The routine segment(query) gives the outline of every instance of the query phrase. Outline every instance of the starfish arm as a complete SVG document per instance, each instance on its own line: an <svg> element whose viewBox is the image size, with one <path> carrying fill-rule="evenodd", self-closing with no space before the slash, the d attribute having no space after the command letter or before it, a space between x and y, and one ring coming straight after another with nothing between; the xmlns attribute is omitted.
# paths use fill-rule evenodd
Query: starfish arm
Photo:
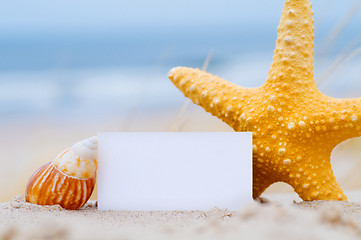
<svg viewBox="0 0 361 240"><path fill-rule="evenodd" d="M171 69L168 75L169 79L173 82L175 86L183 92L185 96L191 99L194 103L199 105L209 112L213 115L219 118L228 124L237 131L245 130L246 124L245 122L243 127L238 121L244 109L247 108L248 101L255 91L255 89L241 87L201 70L183 67L178 67Z"/></svg>
<svg viewBox="0 0 361 240"><path fill-rule="evenodd" d="M334 124L333 130L338 138L340 138L340 142L350 138L359 137L361 136L361 98L352 98L348 99L335 99L336 105L336 110L331 113L333 116L330 117L331 122L334 118L338 125Z"/></svg>
<svg viewBox="0 0 361 240"><path fill-rule="evenodd" d="M267 187L276 182L284 182L290 184L303 200L346 200L346 196L344 195L333 174L330 161L331 154L334 144L329 142L332 138L328 139L313 137L312 138L304 137L303 138L298 135L304 128L308 133L310 128L303 127L300 131L294 129L287 134L290 138L282 140L282 146L276 142L277 136L274 140L276 144L272 146L272 141L254 139L257 145L253 152L253 197L256 198L260 196ZM315 133L318 136L323 133ZM293 133L297 133L293 137Z"/></svg>
<svg viewBox="0 0 361 240"><path fill-rule="evenodd" d="M306 201L319 200L328 200L343 201L347 200L347 198L338 184L331 168L330 157L326 157L325 155L318 155L308 159L309 163L296 168L290 171L288 183L292 186L299 197ZM319 159L325 159L320 163Z"/></svg>
<svg viewBox="0 0 361 240"><path fill-rule="evenodd" d="M323 136L329 142L333 142L334 146L350 138L359 137L361 136L361 98L340 99L328 97L324 97L320 102L324 102L318 107L317 113L310 117L310 121L314 122L314 129L318 130L320 137Z"/></svg>
<svg viewBox="0 0 361 240"><path fill-rule="evenodd" d="M272 64L265 84L269 86L276 85L275 88L287 88L289 93L300 93L300 89L308 88L309 87L316 88L315 82L313 78L313 44L314 34L312 5L310 0L299 0L295 1L287 0L284 6L278 30L278 36Z"/></svg>

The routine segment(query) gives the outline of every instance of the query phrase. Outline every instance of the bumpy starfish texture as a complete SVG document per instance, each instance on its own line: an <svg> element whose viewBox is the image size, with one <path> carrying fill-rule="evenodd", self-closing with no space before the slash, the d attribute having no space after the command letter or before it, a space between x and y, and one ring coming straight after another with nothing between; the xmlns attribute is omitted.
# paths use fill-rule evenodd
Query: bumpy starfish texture
<svg viewBox="0 0 361 240"><path fill-rule="evenodd" d="M272 184L276 182L284 182L290 184L303 200L347 200L345 195L334 177L330 162L330 156L333 149L336 145L350 138L361 136L361 99L338 99L329 97L323 94L317 89L313 76L313 32L312 5L309 0L287 0L284 6L278 31L278 38L272 64L266 82L260 88L245 88L238 86L206 72L195 69L180 67L172 69L169 73L170 80L188 97L195 103L199 105L228 124L236 131L253 131L253 198L257 198Z"/></svg>

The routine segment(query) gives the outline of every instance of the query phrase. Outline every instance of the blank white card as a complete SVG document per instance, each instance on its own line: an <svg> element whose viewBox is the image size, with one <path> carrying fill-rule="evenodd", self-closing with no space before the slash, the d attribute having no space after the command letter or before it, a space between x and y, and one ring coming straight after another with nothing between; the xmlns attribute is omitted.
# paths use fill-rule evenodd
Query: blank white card
<svg viewBox="0 0 361 240"><path fill-rule="evenodd" d="M207 210L214 207L237 210L246 202L251 201L252 197L252 133L224 132L201 133L187 132L170 133L166 132L103 132L98 134L99 147L98 192L98 206L100 210L124 210L145 211L168 210Z"/></svg>

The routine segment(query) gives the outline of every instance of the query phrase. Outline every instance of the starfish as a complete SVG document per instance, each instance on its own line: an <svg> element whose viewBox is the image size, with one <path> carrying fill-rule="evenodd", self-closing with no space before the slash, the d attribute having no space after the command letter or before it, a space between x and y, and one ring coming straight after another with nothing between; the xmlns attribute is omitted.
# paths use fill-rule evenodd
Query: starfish
<svg viewBox="0 0 361 240"><path fill-rule="evenodd" d="M234 84L201 70L182 67L173 68L169 73L170 80L191 100L232 127L236 131L253 131L253 199L257 198L272 184L278 182L284 182L292 186L296 193L304 200L343 200L347 199L336 180L331 167L330 158L333 148L340 143L350 138L361 136L361 98L347 99L339 99L330 97L323 94L317 89L313 75L313 44L314 34L312 5L310 0L286 0L278 29L278 36L272 64L266 81L260 88L245 88Z"/></svg>

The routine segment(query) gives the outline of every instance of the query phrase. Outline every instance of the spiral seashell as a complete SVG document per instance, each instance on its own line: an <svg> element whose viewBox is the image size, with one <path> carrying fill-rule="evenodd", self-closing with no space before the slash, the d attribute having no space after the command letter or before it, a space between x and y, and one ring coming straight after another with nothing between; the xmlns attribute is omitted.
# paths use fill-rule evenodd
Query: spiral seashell
<svg viewBox="0 0 361 240"><path fill-rule="evenodd" d="M28 182L26 190L26 201L32 203L40 205L54 205L58 204L65 209L73 210L81 207L87 202L91 195L95 185L96 180L97 162L97 145L98 147L97 137L88 138L75 144L58 155L53 161L46 164L39 168L31 177Z"/></svg>

